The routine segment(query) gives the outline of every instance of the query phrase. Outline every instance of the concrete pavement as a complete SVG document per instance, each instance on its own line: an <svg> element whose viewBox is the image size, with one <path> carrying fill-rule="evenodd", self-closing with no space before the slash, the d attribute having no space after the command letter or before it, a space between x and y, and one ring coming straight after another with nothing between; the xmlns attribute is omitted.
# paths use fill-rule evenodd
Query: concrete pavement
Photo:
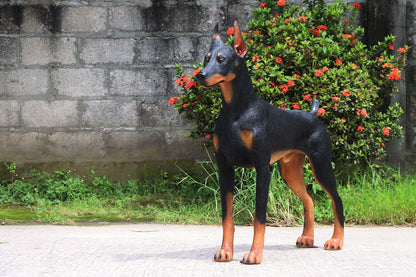
<svg viewBox="0 0 416 277"><path fill-rule="evenodd" d="M302 231L302 227L267 227L263 260L262 265L246 266L239 262L245 252L249 250L252 239L253 229L249 226L236 226L234 260L229 263L214 263L213 257L222 240L221 226L168 225L150 224L127 224L121 225L69 226L39 225L28 226L22 225L0 226L0 276L190 276L358 276L416 276L416 228L408 227L346 227L344 249L340 251L323 251L323 244L332 234L332 227L315 227L315 243L319 248L299 249L294 246L297 237Z"/></svg>

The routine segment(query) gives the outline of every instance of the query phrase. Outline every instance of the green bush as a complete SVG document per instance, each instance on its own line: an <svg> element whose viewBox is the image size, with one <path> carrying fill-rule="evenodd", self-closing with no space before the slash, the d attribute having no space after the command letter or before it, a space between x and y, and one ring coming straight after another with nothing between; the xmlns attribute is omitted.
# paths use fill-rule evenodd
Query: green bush
<svg viewBox="0 0 416 277"><path fill-rule="evenodd" d="M261 98L282 109L296 109L309 110L312 99L316 97L321 105L317 115L325 124L332 139L334 160L357 164L367 160L379 159L385 156L385 143L391 140L402 136L401 126L396 121L403 112L398 104L386 108L386 101L393 92L397 91L395 81L401 78L401 68L405 65L408 46L395 50L393 46L396 37L390 35L376 45L368 46L360 41L364 33L364 28L355 25L357 13L361 6L357 3L350 5L340 1L328 5L322 0L312 0L304 1L305 7L289 4L283 0L275 1L267 0L253 11L254 15L249 25L249 32L243 35L249 49L246 59L255 90ZM175 82L181 89L182 96L170 98L169 103L174 105L177 111L195 123L189 135L193 139L206 138L208 142L215 127L215 122L221 107L220 88L205 90L195 84L194 77L203 65L196 65L193 76L186 75L181 65L177 63L177 78ZM227 30L229 44L233 39L233 27Z"/></svg>

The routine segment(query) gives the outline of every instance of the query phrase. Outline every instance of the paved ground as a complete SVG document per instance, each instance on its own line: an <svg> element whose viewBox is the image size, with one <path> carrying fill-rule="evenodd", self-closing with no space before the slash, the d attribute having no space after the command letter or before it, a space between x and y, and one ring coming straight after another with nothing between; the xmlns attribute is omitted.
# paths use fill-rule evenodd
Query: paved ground
<svg viewBox="0 0 416 277"><path fill-rule="evenodd" d="M327 251L322 248L323 244L332 234L332 227L317 227L315 231L315 243L320 247L311 249L299 249L294 247L294 243L302 229L298 227L267 227L263 264L252 266L242 265L239 261L250 246L253 229L248 226L236 226L234 261L227 263L213 263L213 256L221 242L221 226L186 226L180 225L128 224L122 225L78 226L55 226L47 225L25 226L0 226L0 276L190 276L366 276L416 276L416 228L406 227L399 228L391 227L347 227L345 235L346 239L344 249L340 251Z"/></svg>

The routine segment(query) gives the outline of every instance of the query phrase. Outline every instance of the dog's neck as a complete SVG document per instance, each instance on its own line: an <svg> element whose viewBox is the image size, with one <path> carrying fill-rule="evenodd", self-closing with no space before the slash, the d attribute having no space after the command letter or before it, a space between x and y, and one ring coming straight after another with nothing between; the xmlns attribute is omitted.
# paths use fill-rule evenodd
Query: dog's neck
<svg viewBox="0 0 416 277"><path fill-rule="evenodd" d="M223 109L225 110L242 111L248 108L257 98L246 64L243 61L238 67L236 72L236 76L233 80L226 82L220 83L220 87L222 92L223 100Z"/></svg>

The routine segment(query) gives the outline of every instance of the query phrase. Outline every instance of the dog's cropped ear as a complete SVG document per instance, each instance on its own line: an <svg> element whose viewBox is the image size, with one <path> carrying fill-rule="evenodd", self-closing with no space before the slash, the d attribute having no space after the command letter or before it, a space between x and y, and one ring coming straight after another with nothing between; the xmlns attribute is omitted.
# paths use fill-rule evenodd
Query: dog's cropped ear
<svg viewBox="0 0 416 277"><path fill-rule="evenodd" d="M219 24L218 21L215 25L213 38L216 39L221 39L219 33Z"/></svg>
<svg viewBox="0 0 416 277"><path fill-rule="evenodd" d="M247 53L248 48L241 34L237 21L235 21L234 24L234 47L235 51L240 57L244 58L244 57Z"/></svg>
<svg viewBox="0 0 416 277"><path fill-rule="evenodd" d="M223 46L224 44L221 39L220 35L219 34L219 30L218 23L216 23L214 31L214 34L212 38L211 45L211 50L217 47Z"/></svg>

